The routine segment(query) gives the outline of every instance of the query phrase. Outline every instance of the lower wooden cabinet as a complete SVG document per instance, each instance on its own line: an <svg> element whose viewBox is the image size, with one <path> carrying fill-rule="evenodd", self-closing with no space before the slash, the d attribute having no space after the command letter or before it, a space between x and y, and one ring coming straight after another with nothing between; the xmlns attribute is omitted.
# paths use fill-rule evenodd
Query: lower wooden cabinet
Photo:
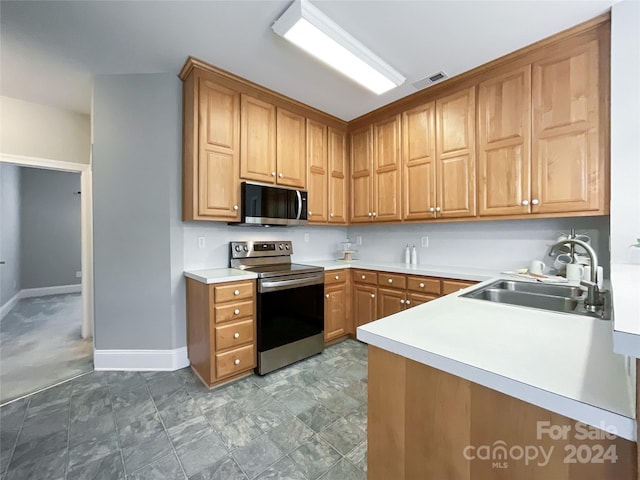
<svg viewBox="0 0 640 480"><path fill-rule="evenodd" d="M380 318L392 315L405 309L405 299L406 295L404 290L379 287L378 290L378 313Z"/></svg>
<svg viewBox="0 0 640 480"><path fill-rule="evenodd" d="M349 297L348 293L349 289L348 274L346 270L325 271L325 290L324 313L325 322L324 329L324 337L325 343L329 343L335 340L353 333L349 303Z"/></svg>
<svg viewBox="0 0 640 480"><path fill-rule="evenodd" d="M353 295L352 299L353 303L353 311L354 327L356 328L377 319L377 306L376 299L378 290L376 286L354 283L353 288Z"/></svg>
<svg viewBox="0 0 640 480"><path fill-rule="evenodd" d="M211 387L249 373L256 367L255 281L232 282L209 285L187 278L186 282L187 298L187 348L191 367L204 384Z"/></svg>

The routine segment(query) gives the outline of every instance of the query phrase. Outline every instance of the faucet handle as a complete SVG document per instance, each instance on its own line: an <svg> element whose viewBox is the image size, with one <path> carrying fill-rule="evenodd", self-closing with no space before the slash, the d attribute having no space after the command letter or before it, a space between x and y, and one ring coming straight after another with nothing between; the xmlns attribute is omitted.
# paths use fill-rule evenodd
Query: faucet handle
<svg viewBox="0 0 640 480"><path fill-rule="evenodd" d="M597 287L597 283L596 282L592 282L588 280L581 280L580 283L580 285L587 287Z"/></svg>

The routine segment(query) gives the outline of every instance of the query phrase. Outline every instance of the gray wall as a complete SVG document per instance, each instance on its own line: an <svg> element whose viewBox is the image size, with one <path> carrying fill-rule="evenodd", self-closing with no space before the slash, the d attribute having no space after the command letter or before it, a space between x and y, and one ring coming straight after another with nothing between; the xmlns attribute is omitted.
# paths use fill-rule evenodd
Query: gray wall
<svg viewBox="0 0 640 480"><path fill-rule="evenodd" d="M181 116L181 83L175 74L149 74L145 75L108 75L95 77L92 121L94 134L93 158L94 212L94 272L95 290L94 307L95 341L96 349L170 349L186 346L184 292L182 285L182 234L179 214L180 208Z"/></svg>
<svg viewBox="0 0 640 480"><path fill-rule="evenodd" d="M8 301L21 290L20 266L20 168L14 165L4 163L0 163L0 260L7 262L0 266L0 307Z"/></svg>
<svg viewBox="0 0 640 480"><path fill-rule="evenodd" d="M35 168L21 167L21 280L23 289L80 284L82 279L76 277L76 272L81 271L81 197L76 193L80 191L80 174Z"/></svg>

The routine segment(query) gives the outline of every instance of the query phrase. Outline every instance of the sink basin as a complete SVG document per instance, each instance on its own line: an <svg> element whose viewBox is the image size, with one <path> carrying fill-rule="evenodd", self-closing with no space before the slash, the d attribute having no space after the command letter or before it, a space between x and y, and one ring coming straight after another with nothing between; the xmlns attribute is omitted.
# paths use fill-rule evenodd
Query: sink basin
<svg viewBox="0 0 640 480"><path fill-rule="evenodd" d="M576 299L582 297L583 291L577 286L551 284L547 284L527 282L522 282L510 280L500 280L489 285L487 288L492 288L511 291L565 297Z"/></svg>

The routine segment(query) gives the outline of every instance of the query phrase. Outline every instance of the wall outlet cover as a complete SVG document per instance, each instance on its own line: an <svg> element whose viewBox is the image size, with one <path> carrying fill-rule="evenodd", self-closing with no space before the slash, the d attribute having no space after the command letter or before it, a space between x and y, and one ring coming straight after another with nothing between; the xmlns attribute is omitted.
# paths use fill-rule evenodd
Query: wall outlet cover
<svg viewBox="0 0 640 480"><path fill-rule="evenodd" d="M76 271L76 275L75 273L76 278L81 278L82 276L82 272L80 271Z"/></svg>
<svg viewBox="0 0 640 480"><path fill-rule="evenodd" d="M206 245L206 241L205 237L198 237L198 248L205 248Z"/></svg>
<svg viewBox="0 0 640 480"><path fill-rule="evenodd" d="M358 245L362 245L362 237L361 235L357 235L356 238L356 244Z"/></svg>
<svg viewBox="0 0 640 480"><path fill-rule="evenodd" d="M421 246L425 248L427 248L429 245L429 240L428 236L425 236L421 237Z"/></svg>
<svg viewBox="0 0 640 480"><path fill-rule="evenodd" d="M304 242L308 243L310 241L310 237L309 233L304 233Z"/></svg>

